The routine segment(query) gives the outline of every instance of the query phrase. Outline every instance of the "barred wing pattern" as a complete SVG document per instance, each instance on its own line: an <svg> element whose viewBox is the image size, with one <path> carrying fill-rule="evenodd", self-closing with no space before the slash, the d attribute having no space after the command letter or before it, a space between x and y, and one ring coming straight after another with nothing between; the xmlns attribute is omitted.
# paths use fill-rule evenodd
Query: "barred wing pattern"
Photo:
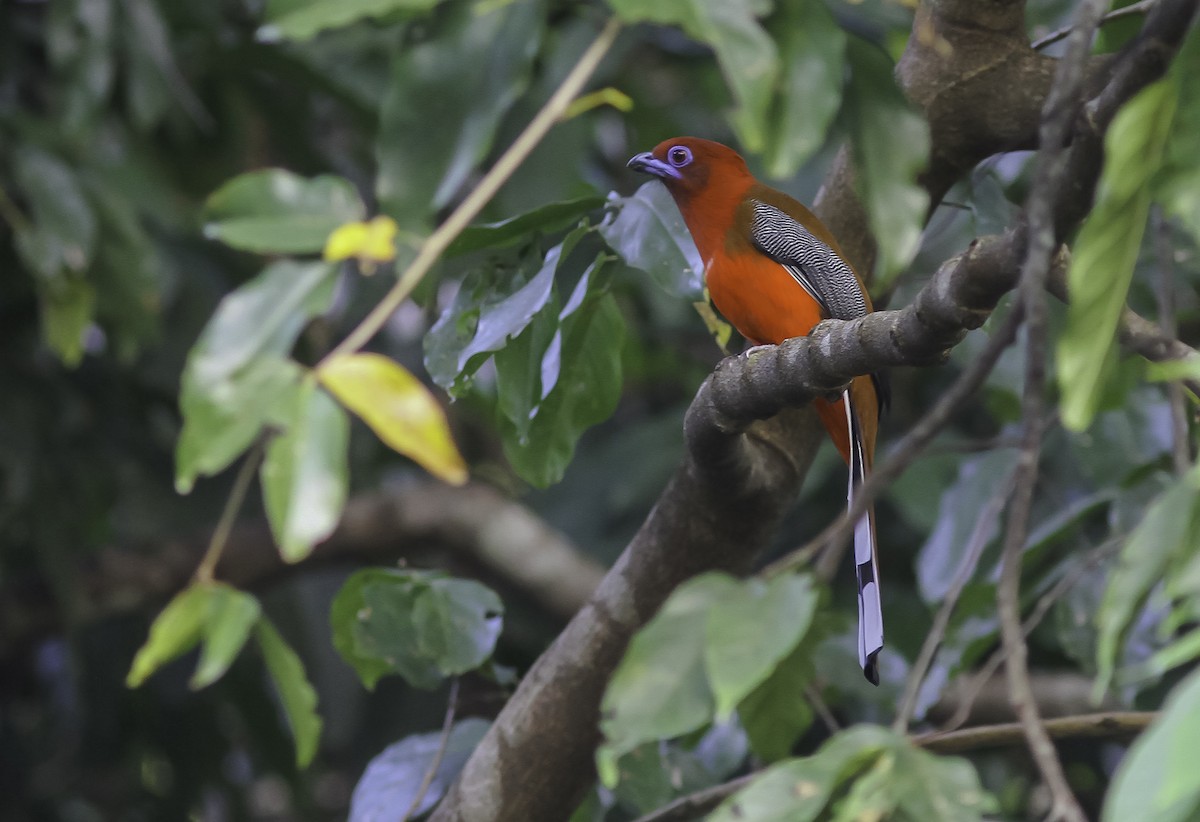
<svg viewBox="0 0 1200 822"><path fill-rule="evenodd" d="M828 318L847 320L863 316L868 312L862 289L851 267L832 249L812 234L800 223L780 209L760 201L755 201L751 229L754 244L767 255L784 266L795 280L820 304Z"/></svg>

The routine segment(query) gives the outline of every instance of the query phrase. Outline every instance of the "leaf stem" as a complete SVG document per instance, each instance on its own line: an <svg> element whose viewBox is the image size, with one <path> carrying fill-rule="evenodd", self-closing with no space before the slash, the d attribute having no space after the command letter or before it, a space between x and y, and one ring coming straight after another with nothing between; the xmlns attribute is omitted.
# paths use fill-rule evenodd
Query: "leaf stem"
<svg viewBox="0 0 1200 822"><path fill-rule="evenodd" d="M612 17L560 85L522 132L471 192L422 245L417 255L392 288L351 333L329 353L318 367L333 358L357 351L375 335L428 272L456 237L465 229L529 155L567 110L596 69L619 33L622 24Z"/></svg>
<svg viewBox="0 0 1200 822"><path fill-rule="evenodd" d="M238 512L243 503L251 481L264 453L264 443L260 440L252 449L243 462L204 555L194 574L195 582L213 582L215 570L223 552Z"/></svg>
<svg viewBox="0 0 1200 822"><path fill-rule="evenodd" d="M446 711L439 741L439 745L425 772L421 783L410 805L401 818L399 822L407 822L418 811L442 761L448 745L457 708L457 700L460 681L458 677L454 677L451 682Z"/></svg>

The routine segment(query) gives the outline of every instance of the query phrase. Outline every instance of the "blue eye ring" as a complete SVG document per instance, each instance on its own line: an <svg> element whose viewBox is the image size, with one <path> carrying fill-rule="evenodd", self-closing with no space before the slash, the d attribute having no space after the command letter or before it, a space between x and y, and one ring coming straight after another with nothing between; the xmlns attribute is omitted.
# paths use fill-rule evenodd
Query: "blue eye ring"
<svg viewBox="0 0 1200 822"><path fill-rule="evenodd" d="M677 145L670 148L667 152L667 160L673 167L680 168L689 165L693 160L692 152L685 146Z"/></svg>

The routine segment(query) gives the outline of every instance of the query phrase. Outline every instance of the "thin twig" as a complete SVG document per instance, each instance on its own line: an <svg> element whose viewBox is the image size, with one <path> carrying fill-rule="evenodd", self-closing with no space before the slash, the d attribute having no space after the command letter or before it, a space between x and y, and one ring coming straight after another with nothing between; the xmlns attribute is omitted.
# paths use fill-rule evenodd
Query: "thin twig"
<svg viewBox="0 0 1200 822"><path fill-rule="evenodd" d="M924 679L947 630L951 617L963 590L973 575L984 550L989 543L995 523L1013 489L1015 473L1010 471L1008 475L988 500L978 517L968 540L961 566L943 600L916 660L912 666L892 729L898 733L906 733Z"/></svg>
<svg viewBox="0 0 1200 822"><path fill-rule="evenodd" d="M1055 740L1131 738L1139 734L1159 715L1155 712L1105 712L1099 713L1049 719L1043 723L1048 736ZM935 752L947 754L1018 745L1025 741L1021 723L1005 723L947 732L937 731L912 738L913 744Z"/></svg>
<svg viewBox="0 0 1200 822"><path fill-rule="evenodd" d="M1026 208L1029 227L1029 243L1018 288L1026 311L1026 350L1022 413L1025 429L1015 475L1016 489L1009 512L1002 553L1001 572L996 594L1001 638L1009 660L1006 666L1009 693L1033 758L1052 795L1051 819L1083 822L1087 819L1069 785L1056 750L1044 726L1033 693L1028 668L1027 649L1021 629L1020 596L1021 560L1030 522L1034 487L1038 478L1045 409L1046 287L1055 248L1053 199L1066 173L1066 147L1075 115L1083 101L1084 65L1092 37L1107 7L1107 0L1083 0L1042 112L1034 182Z"/></svg>
<svg viewBox="0 0 1200 822"><path fill-rule="evenodd" d="M1155 291L1158 314L1158 324L1165 337L1176 337L1173 258L1169 223L1164 219L1161 209L1156 204L1151 211L1151 226L1158 265L1158 275L1155 282ZM1190 452L1186 405L1183 388L1177 381L1168 381L1166 389L1171 419L1173 469L1178 477L1186 474L1190 467Z"/></svg>
<svg viewBox="0 0 1200 822"><path fill-rule="evenodd" d="M974 396L1004 351L1014 341L1021 314L1019 306L1015 306L989 340L983 351L958 378L931 409L889 453L886 459L873 469L867 480L856 493L853 503L847 511L805 546L784 556L763 570L767 576L790 571L808 564L813 556L828 545L828 549L817 568L817 575L827 580L832 577L840 561L841 552L854 526L882 490L904 472L913 460L949 421L963 402Z"/></svg>
<svg viewBox="0 0 1200 822"><path fill-rule="evenodd" d="M634 822L689 822L700 818L718 805L726 798L749 784L758 776L760 772L754 772L714 786L680 797L661 808L637 818Z"/></svg>
<svg viewBox="0 0 1200 822"><path fill-rule="evenodd" d="M622 24L612 17L560 85L513 143L454 211L425 241L416 257L391 289L363 320L321 362L359 350L378 332L455 239L471 222L559 120L587 82L615 40Z"/></svg>
<svg viewBox="0 0 1200 822"><path fill-rule="evenodd" d="M194 579L198 582L211 582L214 578L215 570L223 552L237 515L243 503L251 482L264 453L264 446L261 439L245 457L219 519L210 539L204 555L194 573Z"/></svg>
<svg viewBox="0 0 1200 822"><path fill-rule="evenodd" d="M456 712L459 683L459 677L451 678L446 710L438 747L426 770L421 783L410 805L401 818L399 822L406 822L418 811L442 761L446 752Z"/></svg>
<svg viewBox="0 0 1200 822"><path fill-rule="evenodd" d="M1136 3L1110 11L1102 19L1103 23L1129 16L1146 13L1161 0L1142 0ZM1043 36L1031 44L1032 49L1039 50L1063 39L1072 32L1073 27L1067 26Z"/></svg>
<svg viewBox="0 0 1200 822"><path fill-rule="evenodd" d="M818 688L810 682L803 687L803 693L816 714L823 722L830 734L835 734L841 730L841 726L824 700Z"/></svg>

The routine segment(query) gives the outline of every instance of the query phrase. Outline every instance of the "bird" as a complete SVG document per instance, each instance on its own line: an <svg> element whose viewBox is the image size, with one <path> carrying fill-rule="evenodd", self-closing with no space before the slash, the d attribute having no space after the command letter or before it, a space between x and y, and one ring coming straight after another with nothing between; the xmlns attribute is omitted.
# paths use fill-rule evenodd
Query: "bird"
<svg viewBox="0 0 1200 822"><path fill-rule="evenodd" d="M830 231L799 201L756 180L741 155L722 143L695 137L676 137L629 159L628 168L657 177L672 195L704 263L706 287L714 307L753 345L778 344L788 339L807 335L822 319L856 319L874 310L864 283ZM872 468L879 420L890 397L885 373L857 376L836 399L817 398L812 402L821 421L848 466L847 502L849 506ZM878 657L884 642L874 510L869 510L854 526L854 548L858 597L858 656L864 675L873 685L879 685Z"/></svg>

